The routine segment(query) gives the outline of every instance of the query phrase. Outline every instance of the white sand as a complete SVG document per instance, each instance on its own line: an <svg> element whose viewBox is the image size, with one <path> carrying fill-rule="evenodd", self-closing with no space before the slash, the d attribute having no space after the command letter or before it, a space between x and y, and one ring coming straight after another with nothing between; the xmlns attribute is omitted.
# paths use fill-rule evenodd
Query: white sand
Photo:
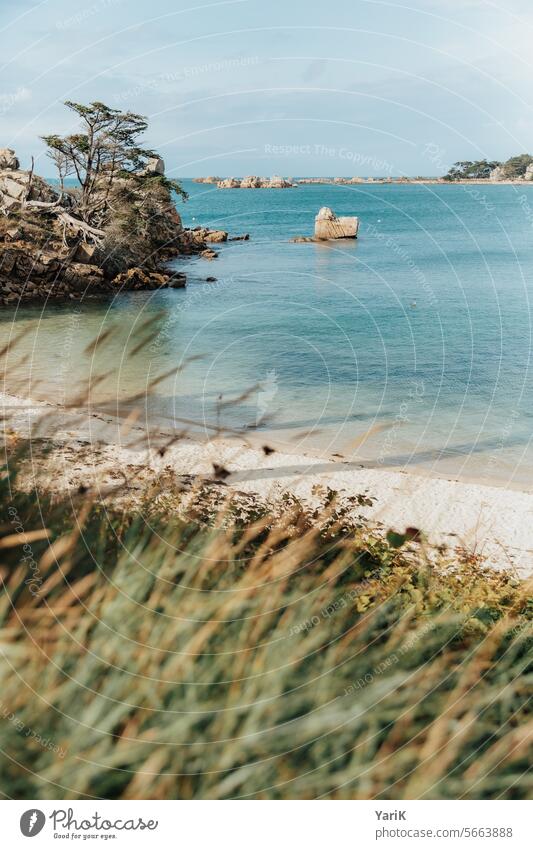
<svg viewBox="0 0 533 849"><path fill-rule="evenodd" d="M129 423L96 413L76 412L0 394L6 427L21 435L53 440L55 446L53 487L70 488L82 484L100 488L126 479L131 490L141 490L165 471L180 476L212 475L214 462L232 472L224 483L238 491L259 495L266 500L277 499L287 491L313 503L312 487L318 484L352 495L365 493L374 500L373 505L359 510L371 522L400 531L413 525L424 531L431 543L463 548L480 555L499 568L510 568L522 577L533 574L533 493L382 469L366 469L352 463L329 461L316 457L276 452L266 456L260 446L254 447L239 440L219 438L204 442L182 437L161 456L158 449L169 441L170 432L147 430L139 422Z"/></svg>

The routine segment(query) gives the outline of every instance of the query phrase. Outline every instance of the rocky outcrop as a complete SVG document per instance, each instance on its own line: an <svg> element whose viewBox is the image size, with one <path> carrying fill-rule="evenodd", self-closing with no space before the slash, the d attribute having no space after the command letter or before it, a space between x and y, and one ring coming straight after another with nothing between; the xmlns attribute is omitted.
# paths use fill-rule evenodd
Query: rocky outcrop
<svg viewBox="0 0 533 849"><path fill-rule="evenodd" d="M156 175L163 176L165 173L165 167L164 160L159 157L154 157L149 159L144 169L140 173L141 176L145 176Z"/></svg>
<svg viewBox="0 0 533 849"><path fill-rule="evenodd" d="M9 304L24 300L59 298L83 298L130 289L183 288L186 284L185 274L170 274L166 263L177 256L197 255L207 260L216 259L217 253L209 245L230 241L227 231L202 227L186 230L174 204L169 183L164 176L164 161L158 157L151 158L139 173L114 179L111 189L104 176L101 187L97 184L94 198L104 197L106 211L97 228L88 224L79 217L76 199L65 192L59 192L32 171L21 170L14 150L0 148L0 303ZM230 240L248 240L248 234L232 236Z"/></svg>
<svg viewBox="0 0 533 849"><path fill-rule="evenodd" d="M5 304L16 303L22 300L32 300L61 297L66 298L78 297L87 292L105 291L106 284L102 270L96 266L71 261L66 257L62 259L56 250L46 250L32 245L25 241L20 240L0 249L0 302Z"/></svg>
<svg viewBox="0 0 533 849"><path fill-rule="evenodd" d="M59 195L52 187L41 178L31 172L12 168L5 168L0 171L0 210L5 216L20 209L23 204L29 201L35 201L45 203L53 203L59 201ZM14 161L19 163L15 156Z"/></svg>
<svg viewBox="0 0 533 849"><path fill-rule="evenodd" d="M235 178L227 178L217 182L217 187L223 189L227 189L240 188L241 184L241 181Z"/></svg>
<svg viewBox="0 0 533 849"><path fill-rule="evenodd" d="M317 184L340 185L346 185L359 184L369 182L374 182L374 180L370 178L365 178L356 176L349 178L344 177L324 178L302 178L297 180L297 184ZM392 178L385 178L378 182L390 182Z"/></svg>
<svg viewBox="0 0 533 849"><path fill-rule="evenodd" d="M296 187L297 184L290 180L276 175L270 178L255 176L247 176L243 178L229 178L221 180L217 183L217 188L228 189L238 188L249 189L253 189L276 188L276 189Z"/></svg>
<svg viewBox="0 0 533 849"><path fill-rule="evenodd" d="M337 217L333 211L327 207L322 207L315 219L314 239L319 240L327 240L349 238L356 238L358 233L359 221L357 217Z"/></svg>
<svg viewBox="0 0 533 849"><path fill-rule="evenodd" d="M223 178L215 176L209 176L207 177L203 177L193 178L193 182L201 184L215 184L222 181Z"/></svg>
<svg viewBox="0 0 533 849"><path fill-rule="evenodd" d="M262 188L292 188L297 186L291 180L275 175L270 180L263 183Z"/></svg>
<svg viewBox="0 0 533 849"><path fill-rule="evenodd" d="M230 236L227 231L212 229L198 226L191 229L185 229L180 238L180 246L181 252L188 255L193 254L199 254L205 258L213 258L214 251L210 250L207 246L211 243L223 243L231 241L245 241L249 240L249 234Z"/></svg>
<svg viewBox="0 0 533 849"><path fill-rule="evenodd" d="M261 188L263 184L262 178L255 176L247 176L242 179L240 183L240 188Z"/></svg>
<svg viewBox="0 0 533 849"><path fill-rule="evenodd" d="M0 303L7 304L52 298L75 299L83 297L107 294L120 290L150 290L162 288L183 288L186 284L186 277L183 273L167 274L150 271L140 268L133 268L116 276L110 280L105 277L104 271L87 257L82 263L67 256L62 257L57 249L52 250L35 247L23 240L0 245Z"/></svg>
<svg viewBox="0 0 533 849"><path fill-rule="evenodd" d="M18 170L20 167L20 163L13 150L8 148L0 148L0 170Z"/></svg>
<svg viewBox="0 0 533 849"><path fill-rule="evenodd" d="M185 274L178 273L173 275L151 272L147 272L140 268L133 268L116 276L112 282L112 287L128 290L150 290L164 288L184 288L186 285L186 278Z"/></svg>
<svg viewBox="0 0 533 849"><path fill-rule="evenodd" d="M204 237L205 241L209 243L220 243L228 241L228 234L226 231L218 230L206 230Z"/></svg>
<svg viewBox="0 0 533 849"><path fill-rule="evenodd" d="M167 273L162 267L168 260L182 253L181 240L185 231L169 190L163 180L146 178L164 176L164 162L158 158L150 159L142 173L129 179L116 179L111 198L113 212L103 230L91 228L78 218L69 196L60 193L32 171L21 170L15 153L9 149L0 149L0 303L10 304L22 301L55 298L82 298L127 289L182 288L185 284L185 275ZM201 253L208 245L202 240L191 252Z"/></svg>

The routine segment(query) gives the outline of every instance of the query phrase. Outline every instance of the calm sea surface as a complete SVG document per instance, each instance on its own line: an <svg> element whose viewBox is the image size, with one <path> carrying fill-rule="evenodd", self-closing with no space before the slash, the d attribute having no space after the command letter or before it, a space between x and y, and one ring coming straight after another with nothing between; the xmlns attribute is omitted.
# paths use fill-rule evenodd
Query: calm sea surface
<svg viewBox="0 0 533 849"><path fill-rule="evenodd" d="M29 329L9 359L4 388L60 402L82 391L89 378L108 373L94 394L111 413L137 393L150 418L171 427L186 418L208 433L215 423L271 439L291 451L312 451L329 457L336 452L372 465L438 473L529 488L533 487L533 389L531 355L531 297L533 293L533 186L304 186L290 190L222 190L184 180L191 199L178 207L186 225L200 224L250 234L250 241L220 245L218 260L191 259L178 262L189 276L186 290L122 294L107 302L1 310L1 342L25 328ZM359 240L324 245L290 243L291 236L312 234L314 216L321 206L331 206L337 214L357 214L361 221ZM83 353L90 341L109 327L113 331L95 352ZM171 369L173 373L155 386L148 401L144 397L150 381ZM135 347L150 333L151 341L135 354ZM370 432L364 444L356 444L364 432Z"/></svg>

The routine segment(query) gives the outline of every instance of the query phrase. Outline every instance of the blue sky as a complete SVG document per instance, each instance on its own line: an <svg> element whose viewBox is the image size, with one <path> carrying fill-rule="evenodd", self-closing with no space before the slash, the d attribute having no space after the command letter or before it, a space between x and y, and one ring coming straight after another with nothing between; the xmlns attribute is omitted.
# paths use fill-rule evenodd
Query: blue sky
<svg viewBox="0 0 533 849"><path fill-rule="evenodd" d="M260 174L319 175L437 174L458 158L505 158L516 152L533 151L532 73L533 5L530 0L405 0L342 0L320 4L315 0L233 0L205 3L189 0L41 0L0 0L1 73L0 80L0 146L14 147L26 167L33 153L40 174L52 174L38 135L74 130L73 116L61 105L66 98L87 102L96 99L149 116L148 144L161 152L171 176Z"/></svg>

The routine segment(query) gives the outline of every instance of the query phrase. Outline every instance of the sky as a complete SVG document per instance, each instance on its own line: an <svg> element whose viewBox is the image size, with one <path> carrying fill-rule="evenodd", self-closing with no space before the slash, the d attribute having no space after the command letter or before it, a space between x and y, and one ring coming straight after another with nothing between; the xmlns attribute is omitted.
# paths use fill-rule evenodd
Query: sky
<svg viewBox="0 0 533 849"><path fill-rule="evenodd" d="M53 176L40 135L76 131L76 118L62 103L68 99L81 102L102 101L113 107L147 115L150 123L145 143L162 154L169 175L177 178L204 175L364 176L441 175L456 159L503 159L520 152L533 152L533 3L529 0L337 0L329 3L310 0L228 0L219 3L194 0L0 0L0 147L13 147L26 168L34 155L38 174Z"/></svg>

